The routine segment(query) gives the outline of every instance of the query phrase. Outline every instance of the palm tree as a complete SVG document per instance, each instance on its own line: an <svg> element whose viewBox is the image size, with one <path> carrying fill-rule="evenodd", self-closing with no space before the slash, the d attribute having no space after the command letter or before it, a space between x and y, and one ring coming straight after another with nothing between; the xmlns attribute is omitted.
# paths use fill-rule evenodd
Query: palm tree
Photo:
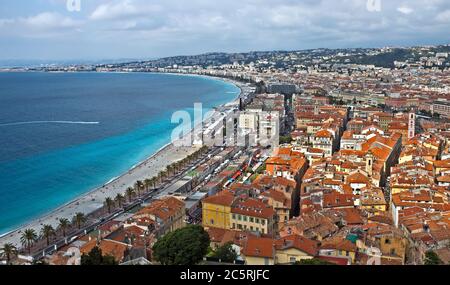
<svg viewBox="0 0 450 285"><path fill-rule="evenodd" d="M128 187L130 188L127 188L126 193L127 198L128 196L129 203L131 203L134 195L135 195L135 191L132 187Z"/></svg>
<svg viewBox="0 0 450 285"><path fill-rule="evenodd" d="M156 188L158 180L158 177L153 177L151 180L153 188Z"/></svg>
<svg viewBox="0 0 450 285"><path fill-rule="evenodd" d="M21 241L22 245L26 247L28 250L29 254L31 254L31 249L35 242L37 241L38 237L34 229L26 229L23 233L21 237Z"/></svg>
<svg viewBox="0 0 450 285"><path fill-rule="evenodd" d="M152 181L153 177L152 179L145 179L144 182L145 187L145 191L148 192L153 182Z"/></svg>
<svg viewBox="0 0 450 285"><path fill-rule="evenodd" d="M119 206L121 208L123 204L124 200L124 196L123 195L119 193L119 194L116 195L115 200Z"/></svg>
<svg viewBox="0 0 450 285"><path fill-rule="evenodd" d="M160 177L160 183L162 184L164 181L166 174L166 170L162 170L164 171L159 172L158 176Z"/></svg>
<svg viewBox="0 0 450 285"><path fill-rule="evenodd" d="M82 225L87 221L86 216L82 213L80 212L76 214L75 215L73 219L73 222L77 225L78 229L81 229Z"/></svg>
<svg viewBox="0 0 450 285"><path fill-rule="evenodd" d="M54 236L55 235L55 231L53 227L50 225L44 225L42 229L41 230L41 236L46 239L47 245L48 247L50 244L50 238Z"/></svg>
<svg viewBox="0 0 450 285"><path fill-rule="evenodd" d="M111 210L114 205L114 200L112 198L108 197L105 200L105 204L108 210L108 213L111 213Z"/></svg>
<svg viewBox="0 0 450 285"><path fill-rule="evenodd" d="M142 181L138 180L135 184L135 188L137 193L138 193L139 196L140 194L142 189L143 191L144 187L144 183Z"/></svg>
<svg viewBox="0 0 450 285"><path fill-rule="evenodd" d="M60 219L59 218L59 223L58 227L62 232L64 237L66 237L66 231L70 226L70 221L68 219L64 218Z"/></svg>
<svg viewBox="0 0 450 285"><path fill-rule="evenodd" d="M172 175L173 169L173 165L168 165L167 168L167 173L169 177Z"/></svg>
<svg viewBox="0 0 450 285"><path fill-rule="evenodd" d="M14 245L10 243L7 243L3 245L4 246L0 249L2 252L2 257L6 259L7 265L9 265L12 258L14 256L18 254L18 250L17 249Z"/></svg>

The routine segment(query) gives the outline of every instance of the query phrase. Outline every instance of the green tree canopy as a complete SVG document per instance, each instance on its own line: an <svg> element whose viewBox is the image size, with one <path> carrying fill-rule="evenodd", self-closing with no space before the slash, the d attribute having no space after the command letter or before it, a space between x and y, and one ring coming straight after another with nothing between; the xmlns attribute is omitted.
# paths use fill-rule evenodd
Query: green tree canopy
<svg viewBox="0 0 450 285"><path fill-rule="evenodd" d="M233 244L234 243L230 242L222 246L217 249L212 256L214 258L220 259L223 262L231 263L235 261L237 258L237 254L235 250L234 250L232 246Z"/></svg>
<svg viewBox="0 0 450 285"><path fill-rule="evenodd" d="M199 263L207 253L210 242L209 235L201 226L195 225L193 226L188 226L170 233L157 241L153 247L153 251L155 259L164 265L194 265Z"/></svg>
<svg viewBox="0 0 450 285"><path fill-rule="evenodd" d="M117 265L117 263L114 258L114 257L106 255L107 256L103 256L102 251L99 247L95 246L87 255L83 254L81 258L81 265Z"/></svg>
<svg viewBox="0 0 450 285"><path fill-rule="evenodd" d="M295 263L295 265L334 265L334 264L320 259L314 258L312 259L305 259Z"/></svg>
<svg viewBox="0 0 450 285"><path fill-rule="evenodd" d="M434 251L429 251L427 252L426 252L424 264L427 265L440 265L444 264L442 260L439 257Z"/></svg>

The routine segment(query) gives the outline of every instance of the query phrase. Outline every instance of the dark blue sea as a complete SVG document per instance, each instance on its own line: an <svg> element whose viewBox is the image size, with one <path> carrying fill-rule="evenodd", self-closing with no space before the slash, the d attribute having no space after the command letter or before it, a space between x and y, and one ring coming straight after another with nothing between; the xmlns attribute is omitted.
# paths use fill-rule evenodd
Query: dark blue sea
<svg viewBox="0 0 450 285"><path fill-rule="evenodd" d="M230 101L239 94L239 89L234 85L217 80L200 77L141 73L0 73L0 234L5 233L33 219L45 214L120 175L170 142L171 132L177 125L170 123L173 112L180 110L192 111L195 102L201 102L206 110Z"/></svg>

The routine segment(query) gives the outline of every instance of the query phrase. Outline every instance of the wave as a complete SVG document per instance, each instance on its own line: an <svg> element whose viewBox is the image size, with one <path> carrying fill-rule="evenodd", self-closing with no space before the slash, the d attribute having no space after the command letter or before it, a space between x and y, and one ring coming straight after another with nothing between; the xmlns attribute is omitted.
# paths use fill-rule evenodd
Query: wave
<svg viewBox="0 0 450 285"><path fill-rule="evenodd" d="M95 122L75 121L28 121L26 122L22 122L6 123L0 124L0 127L11 126L15 126L33 124L72 124L91 125L97 125L101 123L99 122Z"/></svg>

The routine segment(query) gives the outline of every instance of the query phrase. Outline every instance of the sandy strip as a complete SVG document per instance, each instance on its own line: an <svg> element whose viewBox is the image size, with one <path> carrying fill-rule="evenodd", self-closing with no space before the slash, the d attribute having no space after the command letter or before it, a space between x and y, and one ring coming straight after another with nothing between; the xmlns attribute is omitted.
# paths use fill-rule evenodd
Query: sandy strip
<svg viewBox="0 0 450 285"><path fill-rule="evenodd" d="M136 181L154 177L172 163L183 159L196 151L200 147L176 147L171 143L162 148L156 153L119 177L109 182L102 187L95 189L64 205L44 216L34 220L27 224L15 230L0 237L0 247L6 243L11 243L21 248L20 238L24 229L34 229L38 234L43 225L51 225L56 229L59 219L64 218L71 220L75 214L79 212L88 214L102 207L107 197L113 198L118 194L125 194L127 187L133 187ZM222 115L216 111L210 118L206 118L205 121L209 121L212 117L217 118ZM223 80L236 85L240 88L240 83L227 80ZM224 105L239 102L235 100Z"/></svg>

